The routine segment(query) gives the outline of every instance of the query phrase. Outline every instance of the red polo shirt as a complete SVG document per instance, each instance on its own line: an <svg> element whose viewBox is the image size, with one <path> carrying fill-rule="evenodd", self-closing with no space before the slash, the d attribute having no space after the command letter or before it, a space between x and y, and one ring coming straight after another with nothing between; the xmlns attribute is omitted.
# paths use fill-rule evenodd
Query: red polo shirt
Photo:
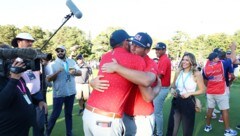
<svg viewBox="0 0 240 136"><path fill-rule="evenodd" d="M153 113L154 111L154 109L153 102L146 102L143 98L139 89L137 85L136 84L132 90L131 90L129 98L128 98L126 106L124 111L125 111L126 114L130 116L143 115L149 115ZM146 63L147 66L145 70L144 68L144 71L148 71L154 73L157 77L157 64L151 59L147 56L145 56L144 59Z"/></svg>
<svg viewBox="0 0 240 136"><path fill-rule="evenodd" d="M212 62L208 60L204 68L204 73L207 78L208 78L207 87L206 93L209 94L224 94L225 90L225 86L226 84L224 76L224 70L222 62L220 61L216 63L212 63Z"/></svg>
<svg viewBox="0 0 240 136"><path fill-rule="evenodd" d="M142 57L135 55L132 54L127 51L124 48L118 47L113 50L103 55L100 63L100 66L98 75L104 75L104 78L100 78L103 80L108 80L110 84L109 88L103 92L100 92L96 90L93 90L87 102L87 104L93 107L109 112L113 112L122 115L126 100L129 95L129 93L134 84L116 73L108 74L109 73L104 73L100 70L103 64L108 62L112 62L112 59L115 58L119 64L123 66L131 69L140 70L142 71L146 66L146 65Z"/></svg>
<svg viewBox="0 0 240 136"><path fill-rule="evenodd" d="M164 76L161 78L161 82L163 87L168 87L170 86L171 78L171 61L165 53L164 55L163 55L159 58L158 67L158 75L160 75L160 74Z"/></svg>

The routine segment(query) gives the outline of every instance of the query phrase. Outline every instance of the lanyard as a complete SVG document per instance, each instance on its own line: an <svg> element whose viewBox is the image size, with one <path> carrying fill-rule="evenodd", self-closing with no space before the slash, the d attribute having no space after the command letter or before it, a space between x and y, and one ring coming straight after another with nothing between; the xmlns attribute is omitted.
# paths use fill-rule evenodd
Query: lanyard
<svg viewBox="0 0 240 136"><path fill-rule="evenodd" d="M22 88L18 85L17 86L20 91L24 94L26 94L26 88L24 86L22 81L20 80L19 80L21 84Z"/></svg>
<svg viewBox="0 0 240 136"><path fill-rule="evenodd" d="M63 62L64 68L67 73L69 71L69 67L67 61L65 62Z"/></svg>
<svg viewBox="0 0 240 136"><path fill-rule="evenodd" d="M189 76L190 76L191 72L189 72L187 76L186 76L184 80L183 78L183 71L181 71L181 75L179 77L177 81L177 83L176 87L178 87L178 83L181 76L183 81L182 80L183 83L184 88L185 87L185 83Z"/></svg>

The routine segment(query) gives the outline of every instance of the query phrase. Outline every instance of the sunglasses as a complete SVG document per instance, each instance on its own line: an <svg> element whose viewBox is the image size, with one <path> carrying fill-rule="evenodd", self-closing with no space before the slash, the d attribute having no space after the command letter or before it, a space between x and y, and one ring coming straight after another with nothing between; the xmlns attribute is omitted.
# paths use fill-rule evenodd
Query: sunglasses
<svg viewBox="0 0 240 136"><path fill-rule="evenodd" d="M60 53L61 52L62 53L65 51L63 50L58 50L55 52Z"/></svg>
<svg viewBox="0 0 240 136"><path fill-rule="evenodd" d="M158 51L163 50L165 49L156 49Z"/></svg>

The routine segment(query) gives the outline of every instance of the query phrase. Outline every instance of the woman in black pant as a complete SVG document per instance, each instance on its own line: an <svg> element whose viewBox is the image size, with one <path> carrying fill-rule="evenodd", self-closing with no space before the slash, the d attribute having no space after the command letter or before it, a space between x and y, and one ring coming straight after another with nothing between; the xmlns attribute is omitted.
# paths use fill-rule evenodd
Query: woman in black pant
<svg viewBox="0 0 240 136"><path fill-rule="evenodd" d="M193 135L195 116L195 96L204 93L205 88L202 75L201 74L196 68L197 65L195 57L192 53L185 53L183 56L179 66L179 70L177 71L175 75L174 80L171 86L171 92L173 96L170 114L168 123L167 136L177 136L179 127L181 122L182 122L183 132L183 136L191 136Z"/></svg>

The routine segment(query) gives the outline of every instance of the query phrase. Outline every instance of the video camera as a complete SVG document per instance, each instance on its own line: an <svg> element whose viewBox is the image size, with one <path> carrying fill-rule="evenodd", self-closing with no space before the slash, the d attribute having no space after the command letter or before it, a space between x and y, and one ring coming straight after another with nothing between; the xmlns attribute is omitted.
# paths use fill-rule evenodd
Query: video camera
<svg viewBox="0 0 240 136"><path fill-rule="evenodd" d="M29 69L33 70L31 71L36 71L40 70L40 60L42 59L51 60L52 58L52 54L45 54L41 52L41 51L37 49L27 48L0 48L0 76L7 76L11 68L11 72L18 73L24 72L25 71ZM13 63L13 59L17 59L15 58L21 58L25 64L26 67L24 68L17 68L11 67L12 63Z"/></svg>

